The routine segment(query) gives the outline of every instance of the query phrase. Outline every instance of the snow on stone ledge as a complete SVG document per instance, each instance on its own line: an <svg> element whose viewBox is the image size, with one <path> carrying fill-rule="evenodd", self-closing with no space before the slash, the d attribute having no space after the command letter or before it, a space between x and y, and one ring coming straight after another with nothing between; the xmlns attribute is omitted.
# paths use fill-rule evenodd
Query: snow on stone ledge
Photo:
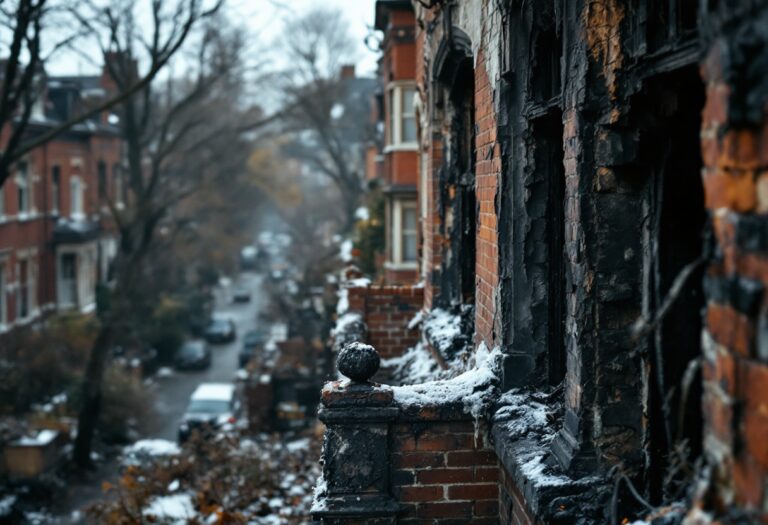
<svg viewBox="0 0 768 525"><path fill-rule="evenodd" d="M136 442L124 448L123 453L127 455L167 456L176 455L182 452L176 442L162 439L144 439Z"/></svg>
<svg viewBox="0 0 768 525"><path fill-rule="evenodd" d="M395 399L402 407L408 407L462 403L465 412L470 414L477 419L482 415L484 409L492 399L498 379L497 373L501 352L499 347L490 352L485 344L481 343L475 354L475 366L453 379L435 381L414 385L392 387Z"/></svg>
<svg viewBox="0 0 768 525"><path fill-rule="evenodd" d="M28 446L32 447L37 446L48 446L58 435L58 431L47 429L42 429L33 437L25 436L20 439L14 444L20 446Z"/></svg>
<svg viewBox="0 0 768 525"><path fill-rule="evenodd" d="M438 363L428 350L423 343L419 342L400 356L381 360L381 367L387 369L392 369L392 376L395 383L409 385L441 379L440 374L442 371Z"/></svg>
<svg viewBox="0 0 768 525"><path fill-rule="evenodd" d="M143 512L144 517L152 517L158 522L166 524L179 525L184 525L188 523L193 519L197 517L193 502L192 494L187 493L157 497L151 499L148 506Z"/></svg>

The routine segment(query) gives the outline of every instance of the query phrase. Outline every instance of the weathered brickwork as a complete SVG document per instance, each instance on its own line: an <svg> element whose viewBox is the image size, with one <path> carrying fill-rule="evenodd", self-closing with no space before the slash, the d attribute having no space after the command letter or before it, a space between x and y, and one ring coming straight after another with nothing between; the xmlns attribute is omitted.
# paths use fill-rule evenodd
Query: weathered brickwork
<svg viewBox="0 0 768 525"><path fill-rule="evenodd" d="M497 524L499 492L498 484L499 468L495 454L482 436L476 436L473 421L460 419L455 421L434 421L398 422L392 429L393 441L392 457L394 495L403 505L398 524L423 525L435 523Z"/></svg>
<svg viewBox="0 0 768 525"><path fill-rule="evenodd" d="M768 281L768 86L768 6L759 1L686 2L681 0L497 2L490 0L412 2L416 20L416 71L420 101L420 201L426 207L420 235L425 309L473 303L475 345L501 348L500 391L536 392L538 405L547 409L547 425L535 427L523 412L518 426L493 423L486 457L463 422L433 420L439 406L392 426L392 493L414 523L461 523L486 517L454 497L484 496L501 524L631 522L653 508L680 502L691 524L702 511L725 523L751 523L768 517L768 306L764 291ZM523 465L534 434L539 438L535 452L554 478L546 484ZM443 509L445 516L418 514L425 508ZM493 481L479 481L476 473L493 471ZM460 454L468 464L448 464Z"/></svg>
<svg viewBox="0 0 768 525"><path fill-rule="evenodd" d="M397 357L420 340L420 333L418 329L409 327L409 323L421 309L424 301L423 288L408 286L372 286L347 288L349 307L349 311L360 313L367 328L367 343L373 345L384 359Z"/></svg>

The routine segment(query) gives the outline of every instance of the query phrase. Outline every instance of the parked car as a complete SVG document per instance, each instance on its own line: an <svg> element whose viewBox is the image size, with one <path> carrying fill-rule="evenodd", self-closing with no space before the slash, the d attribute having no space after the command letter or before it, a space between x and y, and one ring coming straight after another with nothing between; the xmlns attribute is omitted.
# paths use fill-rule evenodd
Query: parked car
<svg viewBox="0 0 768 525"><path fill-rule="evenodd" d="M268 340L268 333L258 330L251 330L244 335L242 348L238 355L239 368L245 367Z"/></svg>
<svg viewBox="0 0 768 525"><path fill-rule="evenodd" d="M238 287L233 290L233 302L240 303L245 303L250 302L251 298L251 292L247 288L243 287Z"/></svg>
<svg viewBox="0 0 768 525"><path fill-rule="evenodd" d="M212 434L214 430L225 428L236 423L240 409L240 403L236 396L236 390L234 384L224 383L202 383L195 390L191 396L189 405L178 428L178 442L185 442L195 430L205 436Z"/></svg>
<svg viewBox="0 0 768 525"><path fill-rule="evenodd" d="M211 352L209 347L204 341L196 340L184 342L176 353L174 360L175 367L180 370L191 369L207 369L211 363Z"/></svg>
<svg viewBox="0 0 768 525"><path fill-rule="evenodd" d="M220 343L231 342L236 339L236 328L234 323L231 319L215 318L209 324L204 333L205 339L211 343Z"/></svg>

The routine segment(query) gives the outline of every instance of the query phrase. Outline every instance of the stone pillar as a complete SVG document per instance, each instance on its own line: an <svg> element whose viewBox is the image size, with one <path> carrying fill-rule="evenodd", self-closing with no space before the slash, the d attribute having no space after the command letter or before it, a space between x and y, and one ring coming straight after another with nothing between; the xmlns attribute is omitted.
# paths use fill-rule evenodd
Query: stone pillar
<svg viewBox="0 0 768 525"><path fill-rule="evenodd" d="M322 458L323 474L312 510L313 517L327 523L393 523L400 506L391 494L389 438L391 423L396 419L399 409L393 405L393 393L391 389L370 382L370 378L379 370L380 357L372 346L357 342L348 344L338 355L337 369L351 381L328 382L323 389L319 417L326 426Z"/></svg>

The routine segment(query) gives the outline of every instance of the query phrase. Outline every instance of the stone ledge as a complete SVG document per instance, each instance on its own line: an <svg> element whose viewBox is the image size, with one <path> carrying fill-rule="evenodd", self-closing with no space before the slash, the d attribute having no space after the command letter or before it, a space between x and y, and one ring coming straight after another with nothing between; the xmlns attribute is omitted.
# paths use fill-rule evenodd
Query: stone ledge
<svg viewBox="0 0 768 525"><path fill-rule="evenodd" d="M542 522L572 523L579 517L582 523L603 523L602 518L589 522L590 517L603 513L605 495L610 494L611 487L603 477L591 476L578 479L571 479L564 476L543 474L543 468L530 468L530 462L540 458L541 464L551 468L553 472L557 472L556 462L550 457L548 444L535 437L514 438L509 436L508 428L502 423L494 423L491 428L492 443L501 465L517 487L533 515L542 518Z"/></svg>
<svg viewBox="0 0 768 525"><path fill-rule="evenodd" d="M392 499L383 499L379 496L359 496L324 497L321 504L316 504L311 510L313 519L332 520L336 518L392 518L402 511L402 506L396 501Z"/></svg>
<svg viewBox="0 0 768 525"><path fill-rule="evenodd" d="M396 403L400 411L397 421L402 422L418 422L422 421L426 422L453 421L475 421L471 414L466 413L462 403L429 404L421 405L400 405Z"/></svg>

